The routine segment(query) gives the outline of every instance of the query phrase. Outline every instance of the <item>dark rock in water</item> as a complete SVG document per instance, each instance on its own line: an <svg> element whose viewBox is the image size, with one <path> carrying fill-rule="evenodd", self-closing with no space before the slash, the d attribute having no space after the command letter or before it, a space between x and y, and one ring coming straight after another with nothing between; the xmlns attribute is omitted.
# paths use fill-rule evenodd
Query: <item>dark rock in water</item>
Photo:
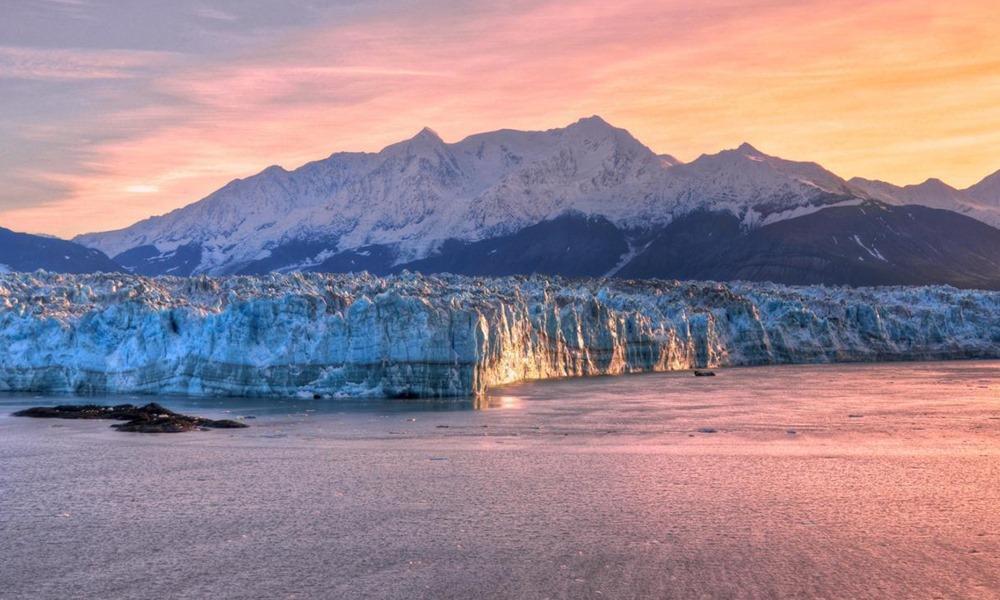
<svg viewBox="0 0 1000 600"><path fill-rule="evenodd" d="M210 428L244 428L248 425L232 420L214 420L184 415L169 410L156 403L150 403L140 407L130 404L112 406L90 405L64 405L52 407L35 407L17 412L12 416L42 418L81 419L98 419L121 420L127 422L111 426L119 431L149 433L175 433Z"/></svg>
<svg viewBox="0 0 1000 600"><path fill-rule="evenodd" d="M124 423L111 425L119 431L145 433L175 433L199 429L201 428L190 421L181 420L168 416L154 416L148 419L136 419Z"/></svg>
<svg viewBox="0 0 1000 600"><path fill-rule="evenodd" d="M703 427L696 430L700 433L707 433L709 434L713 433L717 433L717 431L715 428L707 427Z"/></svg>
<svg viewBox="0 0 1000 600"><path fill-rule="evenodd" d="M695 370L693 374L697 377L706 377L715 376L715 373L713 371Z"/></svg>
<svg viewBox="0 0 1000 600"><path fill-rule="evenodd" d="M240 428L244 428L248 425L231 420L212 420L195 417L189 417L181 415L173 416L160 416L149 419L135 419L124 423L111 426L119 431L145 433L173 433L196 430Z"/></svg>

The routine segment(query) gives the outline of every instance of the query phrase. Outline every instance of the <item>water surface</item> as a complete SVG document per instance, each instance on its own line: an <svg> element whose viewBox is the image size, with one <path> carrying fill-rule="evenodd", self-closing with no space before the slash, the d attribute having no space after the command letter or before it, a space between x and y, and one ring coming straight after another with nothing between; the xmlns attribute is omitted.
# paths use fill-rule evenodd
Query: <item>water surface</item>
<svg viewBox="0 0 1000 600"><path fill-rule="evenodd" d="M103 422L29 420L6 416L24 406L89 400L0 396L0 598L717 598L825 597L830 598L996 598L1000 591L1000 361L779 367L722 370L712 379L680 373L543 382L503 387L481 402L332 401L155 398L172 409L212 417L250 417L250 428L158 436L114 432ZM112 398L101 402L143 402L150 398Z"/></svg>

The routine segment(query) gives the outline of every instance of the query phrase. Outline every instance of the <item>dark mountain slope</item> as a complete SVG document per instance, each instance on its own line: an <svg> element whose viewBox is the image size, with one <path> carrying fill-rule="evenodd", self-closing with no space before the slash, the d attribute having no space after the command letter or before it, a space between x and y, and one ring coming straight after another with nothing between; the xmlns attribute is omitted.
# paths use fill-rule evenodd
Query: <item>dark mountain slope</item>
<svg viewBox="0 0 1000 600"><path fill-rule="evenodd" d="M169 252L163 253L158 251L156 247L151 245L139 246L115 256L114 260L133 273L150 276L166 275L181 276L189 276L201 261L202 248L199 244L184 244Z"/></svg>
<svg viewBox="0 0 1000 600"><path fill-rule="evenodd" d="M567 214L523 229L511 235L471 243L451 240L445 243L437 253L429 258L405 264L397 268L429 273L446 272L471 275L500 276L516 274L555 274L572 277L599 276L614 268L620 257L629 250L625 235L607 219L576 214Z"/></svg>
<svg viewBox="0 0 1000 600"><path fill-rule="evenodd" d="M29 272L41 269L52 272L69 273L115 272L125 270L101 252L69 241L16 232L0 227L0 264L4 270Z"/></svg>
<svg viewBox="0 0 1000 600"><path fill-rule="evenodd" d="M802 284L893 285L951 284L957 287L1000 289L1000 230L954 212L917 206L891 206L872 201L858 206L830 208L742 233L734 216L718 213L697 213L675 221L661 231L640 254L617 273L622 277L661 277L685 279L744 280Z"/></svg>

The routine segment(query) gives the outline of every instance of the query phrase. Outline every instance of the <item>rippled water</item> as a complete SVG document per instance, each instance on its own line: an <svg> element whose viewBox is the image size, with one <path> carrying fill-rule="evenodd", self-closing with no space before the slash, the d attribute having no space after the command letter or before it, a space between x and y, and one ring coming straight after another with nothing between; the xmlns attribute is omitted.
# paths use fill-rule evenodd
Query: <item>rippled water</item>
<svg viewBox="0 0 1000 600"><path fill-rule="evenodd" d="M0 397L0 598L669 598L673 597L1000 598L1000 362L787 367L721 370L713 379L681 373L535 383L503 388L481 403L367 402L157 399L171 408L207 416L253 416L250 429L157 436L113 432L106 423L15 419L8 412L30 405L65 403L67 398Z"/></svg>

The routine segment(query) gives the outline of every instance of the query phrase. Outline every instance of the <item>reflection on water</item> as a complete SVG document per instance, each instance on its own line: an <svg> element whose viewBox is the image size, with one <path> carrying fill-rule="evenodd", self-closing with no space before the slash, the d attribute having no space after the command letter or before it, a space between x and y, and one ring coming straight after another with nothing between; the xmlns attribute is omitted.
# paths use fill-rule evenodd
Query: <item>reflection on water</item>
<svg viewBox="0 0 1000 600"><path fill-rule="evenodd" d="M0 394L0 415L35 406L97 404L101 405L158 403L174 411L211 414L231 414L256 417L289 415L306 413L319 415L357 413L385 414L502 409L517 408L521 403L521 397L501 394L491 394L476 398L414 399L365 398L355 399L271 398L159 396L152 395L102 396L43 395L17 393Z"/></svg>
<svg viewBox="0 0 1000 600"><path fill-rule="evenodd" d="M494 397L435 399L337 399L281 398L213 397L208 398L177 396L72 396L68 395L48 396L21 394L0 394L0 414L11 412L30 406L96 404L111 405L126 403L137 404L156 402L174 411L204 414L230 414L260 417L289 415L306 413L318 415L356 413L391 414L450 411L479 410L509 406L503 399Z"/></svg>
<svg viewBox="0 0 1000 600"><path fill-rule="evenodd" d="M496 409L514 409L522 407L523 403L523 398L515 395L508 395L500 393L492 393L482 398L476 399L474 403L475 408L479 410Z"/></svg>

